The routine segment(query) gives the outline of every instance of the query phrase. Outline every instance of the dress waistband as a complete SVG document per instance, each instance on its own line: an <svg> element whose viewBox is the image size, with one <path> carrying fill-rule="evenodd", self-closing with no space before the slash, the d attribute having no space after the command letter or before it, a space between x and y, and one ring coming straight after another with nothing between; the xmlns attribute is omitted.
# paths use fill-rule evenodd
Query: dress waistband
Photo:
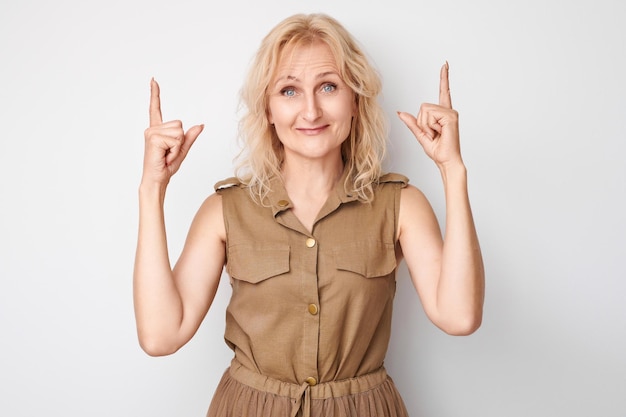
<svg viewBox="0 0 626 417"><path fill-rule="evenodd" d="M311 385L307 382L299 385L274 379L245 368L239 361L234 358L228 371L232 378L243 384L258 390L294 399L291 416L295 417L301 409L303 417L310 417L311 399L316 399L334 398L366 392L386 381L388 377L385 369L382 367L375 371L358 377L334 381L319 383Z"/></svg>

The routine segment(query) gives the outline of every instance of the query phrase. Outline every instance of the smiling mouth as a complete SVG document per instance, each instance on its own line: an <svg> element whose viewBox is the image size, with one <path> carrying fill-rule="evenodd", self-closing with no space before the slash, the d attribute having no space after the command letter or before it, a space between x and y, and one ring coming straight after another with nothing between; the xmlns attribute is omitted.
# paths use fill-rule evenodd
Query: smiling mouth
<svg viewBox="0 0 626 417"><path fill-rule="evenodd" d="M296 130L306 135L316 135L320 133L325 130L328 126L329 125L323 125L325 126L321 126L310 128L297 128Z"/></svg>

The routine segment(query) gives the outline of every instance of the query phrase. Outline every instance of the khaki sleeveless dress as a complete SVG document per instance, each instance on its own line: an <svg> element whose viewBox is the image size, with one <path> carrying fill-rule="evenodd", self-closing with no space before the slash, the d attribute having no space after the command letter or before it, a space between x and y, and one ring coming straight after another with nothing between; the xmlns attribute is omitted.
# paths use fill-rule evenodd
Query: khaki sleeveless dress
<svg viewBox="0 0 626 417"><path fill-rule="evenodd" d="M222 197L226 233L227 269L232 287L232 296L226 312L225 341L234 352L234 359L219 383L208 412L207 417L310 417L407 417L407 411L391 378L387 376L383 364L390 336L398 245L396 238L401 188L406 186L408 179L396 173L381 177L373 203L362 203L344 190L342 177L320 212L311 232L305 229L290 209L292 205L280 179L273 180L265 206L257 204L252 200L245 186L233 178L217 183L215 189Z"/></svg>

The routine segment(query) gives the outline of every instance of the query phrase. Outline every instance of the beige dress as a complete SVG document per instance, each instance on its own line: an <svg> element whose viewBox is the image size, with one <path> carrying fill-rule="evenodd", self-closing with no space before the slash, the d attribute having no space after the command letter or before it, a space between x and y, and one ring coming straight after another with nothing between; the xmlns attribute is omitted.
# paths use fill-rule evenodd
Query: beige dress
<svg viewBox="0 0 626 417"><path fill-rule="evenodd" d="M282 183L277 179L272 182L266 206L253 202L244 185L231 178L215 185L222 197L226 236L227 272L231 278L232 296L226 312L225 341L234 352L234 359L219 384L208 412L208 417L279 417L283 416L366 417L406 417L407 412L398 392L383 366L390 335L398 246L396 238L401 189L407 185L407 178L394 173L381 177L373 203L362 203L344 190L342 177L320 212L310 233L290 210L292 205Z"/></svg>

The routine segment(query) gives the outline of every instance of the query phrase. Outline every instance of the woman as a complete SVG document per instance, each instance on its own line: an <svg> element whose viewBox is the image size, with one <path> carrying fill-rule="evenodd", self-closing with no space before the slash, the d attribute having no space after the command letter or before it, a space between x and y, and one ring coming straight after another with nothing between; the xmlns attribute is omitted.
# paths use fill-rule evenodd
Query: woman
<svg viewBox="0 0 626 417"><path fill-rule="evenodd" d="M398 115L441 170L446 196L446 236L442 239L437 221L427 199L400 174L381 174L385 140L384 116L376 100L381 88L379 78L349 33L335 20L322 14L292 16L279 24L264 38L241 94L247 110L240 127L246 144L238 176L216 184L216 192L205 200L194 219L182 254L172 271L169 262L164 222L163 205L166 187L204 126L194 126L185 132L180 121L162 122L158 83L151 82L150 126L146 131L144 169L140 190L140 225L134 277L135 310L140 344L149 355L173 354L193 336L210 307L224 266L229 274L233 293L227 312L225 341L234 350L234 359L218 386L208 416L407 416L406 408L382 365L389 340L396 267L403 257L429 319L445 332L458 335L470 334L479 327L482 315L484 276L480 251L469 204L465 166L460 155L457 113L451 108L447 64L441 68L439 104L423 104L417 117L401 111Z"/></svg>

